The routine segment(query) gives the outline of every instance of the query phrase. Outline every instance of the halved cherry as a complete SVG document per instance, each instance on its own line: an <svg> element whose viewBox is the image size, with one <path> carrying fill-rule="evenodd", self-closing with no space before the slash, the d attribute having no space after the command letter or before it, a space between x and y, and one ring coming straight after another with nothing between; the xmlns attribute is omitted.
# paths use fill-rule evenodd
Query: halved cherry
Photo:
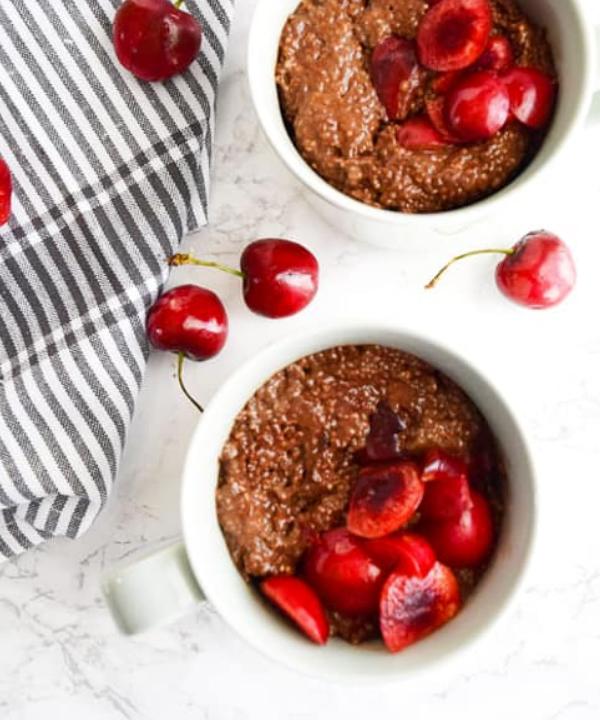
<svg viewBox="0 0 600 720"><path fill-rule="evenodd" d="M446 120L445 111L445 99L441 96L437 96L426 99L426 108L427 114L433 126L448 143L453 144L459 144L461 141L451 131Z"/></svg>
<svg viewBox="0 0 600 720"><path fill-rule="evenodd" d="M327 607L344 615L351 616L369 615L376 612L380 590L384 577L382 571L345 528L341 528L325 532L316 543L307 550L303 565L305 578Z"/></svg>
<svg viewBox="0 0 600 720"><path fill-rule="evenodd" d="M432 481L453 479L467 475L467 466L465 462L459 458L453 456L438 448L431 448L425 452L423 460L423 467L421 477L422 481L427 483Z"/></svg>
<svg viewBox="0 0 600 720"><path fill-rule="evenodd" d="M536 129L544 127L550 119L554 105L556 93L556 86L552 78L544 73L534 68L516 67L504 74L501 79L507 89L510 101L510 109L515 117L526 126Z"/></svg>
<svg viewBox="0 0 600 720"><path fill-rule="evenodd" d="M396 133L397 141L401 146L411 150L426 150L435 149L450 144L437 130L433 125L428 117L422 116L418 116L407 120L397 127Z"/></svg>
<svg viewBox="0 0 600 720"><path fill-rule="evenodd" d="M460 79L448 94L446 98L445 108L448 125L452 134L466 142L473 142L487 140L497 133L505 124L509 116L510 102L506 86L491 71L478 71L469 74Z"/></svg>
<svg viewBox="0 0 600 720"><path fill-rule="evenodd" d="M347 518L347 526L350 532L361 537L372 538L381 537L398 529L412 517L421 502L424 490L417 467L412 462L399 462L397 463L363 468L360 472L351 496Z"/></svg>
<svg viewBox="0 0 600 720"><path fill-rule="evenodd" d="M490 508L486 499L475 491L471 491L472 507L457 517L437 520L426 520L419 524L419 531L426 537L433 547L440 561L457 568L476 567L486 559L492 549L494 532Z"/></svg>
<svg viewBox="0 0 600 720"><path fill-rule="evenodd" d="M414 533L406 532L399 532L380 538L376 538L364 541L363 547L367 553L384 572L398 571L410 576L415 575L423 578L433 566L436 560L434 550L425 538Z"/></svg>
<svg viewBox="0 0 600 720"><path fill-rule="evenodd" d="M402 457L403 453L400 447L398 434L406 429L406 425L385 401L381 401L377 406L376 411L370 415L369 420L370 429L365 442L365 446L356 452L354 459L360 465L370 465L374 463L387 462Z"/></svg>
<svg viewBox="0 0 600 720"><path fill-rule="evenodd" d="M451 71L449 72L441 73L434 78L431 83L431 88L436 94L443 95L450 90L456 81L461 77L462 73L461 71Z"/></svg>
<svg viewBox="0 0 600 720"><path fill-rule="evenodd" d="M481 70L489 70L497 72L503 72L509 69L514 63L514 52L510 41L505 35L494 35L490 40L485 50L476 63L476 69Z"/></svg>
<svg viewBox="0 0 600 720"><path fill-rule="evenodd" d="M380 627L385 644L390 651L395 653L426 636L453 618L459 610L461 604L459 587L456 579L449 567L436 563L425 577L409 577L399 572L392 573L387 580L381 593L380 610Z"/></svg>
<svg viewBox="0 0 600 720"><path fill-rule="evenodd" d="M458 477L442 480L436 480L426 484L424 496L419 510L424 518L431 519L440 519L461 517L462 513L472 508L473 504L466 474Z"/></svg>
<svg viewBox="0 0 600 720"><path fill-rule="evenodd" d="M313 589L306 582L294 576L280 575L268 578L260 583L261 591L285 614L314 642L320 645L326 644L329 635L329 624L322 603Z"/></svg>
<svg viewBox="0 0 600 720"><path fill-rule="evenodd" d="M420 24L417 37L418 52L421 63L431 69L439 71L459 70L473 64L485 50L492 27L492 14L489 0L439 0L427 13Z"/></svg>
<svg viewBox="0 0 600 720"><path fill-rule="evenodd" d="M388 118L392 120L403 117L407 114L412 95L418 85L419 69L414 42L395 36L390 36L378 44L373 51L371 58L371 77L374 87L381 102L385 107Z"/></svg>

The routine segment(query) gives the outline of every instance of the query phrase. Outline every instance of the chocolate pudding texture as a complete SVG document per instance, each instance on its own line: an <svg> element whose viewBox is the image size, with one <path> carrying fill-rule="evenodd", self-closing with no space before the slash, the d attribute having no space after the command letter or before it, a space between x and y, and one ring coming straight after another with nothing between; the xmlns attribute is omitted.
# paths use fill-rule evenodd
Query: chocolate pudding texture
<svg viewBox="0 0 600 720"><path fill-rule="evenodd" d="M376 345L336 347L301 359L277 373L258 390L237 417L221 456L219 481L216 496L218 518L232 558L247 581L275 574L294 574L314 533L344 525L348 501L358 470L353 454L364 446L369 428L369 417L383 400L398 414L406 428L400 433L400 448L415 458L433 446L469 460L484 449L493 457L492 468L500 466L487 424L473 403L455 383L423 361L408 353ZM354 642L373 636L375 625L369 621L331 617L334 632ZM477 487L487 495L499 518L501 499L500 471L487 474ZM457 572L464 594L468 594L480 572L462 571Z"/></svg>
<svg viewBox="0 0 600 720"><path fill-rule="evenodd" d="M373 206L410 213L438 212L466 205L483 198L504 186L526 165L538 148L544 136L512 121L487 142L425 150L412 150L401 147L396 140L396 126L388 121L370 78L369 65L371 52L378 43L392 35L414 40L420 21L430 7L426 0L303 0L287 22L281 37L276 75L283 115L299 152L318 174L343 193ZM493 11L493 33L503 33L511 40L517 65L533 67L555 76L552 52L544 32L525 15L514 0L490 0ZM419 82L410 94L403 117L424 113L429 86L436 73L421 69Z"/></svg>

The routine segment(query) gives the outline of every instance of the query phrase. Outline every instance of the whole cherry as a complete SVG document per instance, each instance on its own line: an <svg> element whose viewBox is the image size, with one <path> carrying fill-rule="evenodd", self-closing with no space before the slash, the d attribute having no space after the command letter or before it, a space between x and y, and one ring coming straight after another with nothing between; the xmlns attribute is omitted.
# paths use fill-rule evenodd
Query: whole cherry
<svg viewBox="0 0 600 720"><path fill-rule="evenodd" d="M505 124L509 116L510 104L508 90L493 72L483 70L468 74L463 78L457 81L448 94L445 104L446 119L453 135L466 142L482 141L490 138L498 132Z"/></svg>
<svg viewBox="0 0 600 720"><path fill-rule="evenodd" d="M240 263L241 271L215 262L200 260L188 254L176 254L170 260L170 265L175 266L190 264L219 269L242 278L244 299L249 309L258 314L271 318L283 318L294 314L305 308L313 299L318 289L319 273L318 261L310 251L298 243L283 239L262 239L250 243L243 252Z"/></svg>
<svg viewBox="0 0 600 720"><path fill-rule="evenodd" d="M11 212L12 190L12 178L9 167L3 159L0 159L0 225L3 225L8 222Z"/></svg>
<svg viewBox="0 0 600 720"><path fill-rule="evenodd" d="M183 72L189 67L196 57L201 45L202 27L196 18L180 9L184 0L177 0L173 3L169 0L125 0L116 13L113 26L113 37L116 54L121 64L139 78L146 81L161 81Z"/></svg>
<svg viewBox="0 0 600 720"><path fill-rule="evenodd" d="M226 341L228 332L228 320L226 310L217 295L210 290L190 284L174 288L163 294L150 309L147 319L147 335L152 345L160 350L178 353L178 377L181 389L188 398L199 410L203 410L190 395L183 382L182 375L183 362L186 357L196 361L206 360L218 354L222 349Z"/></svg>
<svg viewBox="0 0 600 720"><path fill-rule="evenodd" d="M542 230L529 233L511 248L476 250L457 256L444 266L425 287L433 288L439 279L452 264L467 257L483 254L498 253L506 255L496 268L496 283L501 292L516 303L535 309L543 309L555 306L565 299L574 287L576 280L576 267L570 250L560 238L547 231Z"/></svg>

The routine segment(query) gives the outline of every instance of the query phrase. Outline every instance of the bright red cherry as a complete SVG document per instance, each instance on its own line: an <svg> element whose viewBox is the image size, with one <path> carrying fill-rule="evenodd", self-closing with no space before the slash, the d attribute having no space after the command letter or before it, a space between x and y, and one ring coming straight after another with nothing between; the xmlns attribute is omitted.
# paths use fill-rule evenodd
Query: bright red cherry
<svg viewBox="0 0 600 720"><path fill-rule="evenodd" d="M572 290L576 281L576 267L570 250L562 240L552 233L542 230L530 233L509 249L500 248L477 250L461 254L448 262L425 287L432 288L451 265L467 257L484 254L502 253L506 258L496 267L496 281L501 292L516 303L535 309L545 309L556 305L564 300Z"/></svg>
<svg viewBox="0 0 600 720"><path fill-rule="evenodd" d="M501 291L513 301L531 308L540 309L551 307L561 302L572 290L576 281L576 270L574 261L569 249L561 239L549 232L541 231L528 234L513 247L511 251L496 268L496 282Z"/></svg>
<svg viewBox="0 0 600 720"><path fill-rule="evenodd" d="M472 507L458 516L441 519L423 520L419 526L419 532L423 534L432 545L440 561L456 568L477 567L488 557L492 548L494 535L492 517L488 501L481 494L471 490Z"/></svg>
<svg viewBox="0 0 600 720"><path fill-rule="evenodd" d="M388 119L392 120L405 117L409 110L412 97L418 87L419 75L419 65L417 59L415 46L413 41L395 36L390 36L378 44L373 51L371 58L371 78L380 101L385 107Z"/></svg>
<svg viewBox="0 0 600 720"><path fill-rule="evenodd" d="M381 586L384 579L382 571L347 530L342 528L326 532L307 551L304 561L304 572L307 580L327 607L344 615L352 617L373 614L377 608Z"/></svg>
<svg viewBox="0 0 600 720"><path fill-rule="evenodd" d="M514 116L521 122L527 126L536 129L544 127L548 122L552 114L556 93L556 86L552 78L544 73L534 68L527 68L517 67L504 74L501 79L508 91L510 102L510 108Z"/></svg>
<svg viewBox="0 0 600 720"><path fill-rule="evenodd" d="M4 159L0 159L0 225L3 225L8 222L11 212L12 190L12 178L10 170Z"/></svg>
<svg viewBox="0 0 600 720"><path fill-rule="evenodd" d="M505 124L509 116L510 104L508 91L504 84L490 71L479 71L468 74L456 82L448 94L445 106L447 120L451 132L461 140L467 142L475 142L489 139L499 131Z"/></svg>
<svg viewBox="0 0 600 720"><path fill-rule="evenodd" d="M216 294L209 290L195 285L188 284L177 287L163 294L150 309L147 319L147 334L152 345L158 349L182 354L193 360L206 360L220 352L226 341L228 330L228 320L225 308Z"/></svg>
<svg viewBox="0 0 600 720"><path fill-rule="evenodd" d="M443 71L458 70L472 65L486 48L492 27L492 12L489 0L439 0L429 10L420 24L417 37L418 52L421 63L432 70Z"/></svg>
<svg viewBox="0 0 600 720"><path fill-rule="evenodd" d="M255 313L272 318L280 318L290 316L304 309L312 300L318 290L319 266L316 257L307 249L298 243L282 239L261 239L248 245L241 256L240 265L243 278L243 293L246 304Z"/></svg>
<svg viewBox="0 0 600 720"><path fill-rule="evenodd" d="M481 70L489 70L497 72L503 72L509 69L514 63L514 52L510 41L505 35L494 35L490 40L487 47L482 54L476 64L476 69Z"/></svg>
<svg viewBox="0 0 600 720"><path fill-rule="evenodd" d="M268 578L260 583L260 587L263 593L285 614L315 643L321 645L325 644L329 636L329 624L322 603L312 588L301 579L293 576L280 575Z"/></svg>
<svg viewBox="0 0 600 720"><path fill-rule="evenodd" d="M174 4L169 0L125 0L116 13L113 28L113 37L116 54L121 64L139 78L146 81L161 81L183 72L189 67L196 57L201 46L202 30L200 23L190 14L179 9L184 0L177 0Z"/></svg>
<svg viewBox="0 0 600 720"><path fill-rule="evenodd" d="M363 541L363 548L379 567L386 573L394 571L410 576L415 575L423 578L430 571L436 560L434 551L430 544L422 537L414 533L406 532L398 532L382 537Z"/></svg>

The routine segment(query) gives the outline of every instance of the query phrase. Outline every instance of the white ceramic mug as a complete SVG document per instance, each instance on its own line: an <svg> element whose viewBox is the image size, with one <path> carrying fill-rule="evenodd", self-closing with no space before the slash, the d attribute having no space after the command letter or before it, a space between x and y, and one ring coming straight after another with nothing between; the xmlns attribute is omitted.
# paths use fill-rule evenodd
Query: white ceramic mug
<svg viewBox="0 0 600 720"><path fill-rule="evenodd" d="M527 441L516 418L490 380L452 350L420 333L409 332L390 325L339 323L335 326L304 332L271 345L241 367L216 393L198 424L190 446L184 472L181 508L183 527L183 544L172 546L123 569L113 571L104 584L104 591L117 622L126 633L138 632L171 619L205 597L221 615L250 644L272 658L305 673L334 679L373 683L405 679L455 657L495 621L506 608L521 583L534 541L537 508L535 475ZM497 439L507 464L508 490L506 513L493 563L471 598L456 618L435 633L401 653L392 656L378 641L356 648L336 638L323 647L316 646L270 608L240 576L228 552L217 518L215 496L221 451L237 415L256 390L277 371L304 356L336 345L376 343L414 353L452 378L468 393L483 413Z"/></svg>
<svg viewBox="0 0 600 720"><path fill-rule="evenodd" d="M307 197L318 211L339 230L360 240L384 247L399 248L409 237L421 241L431 236L454 234L486 216L510 212L512 203L525 197L538 183L543 183L546 175L568 149L575 134L582 124L589 110L594 91L600 89L600 64L597 53L600 42L600 32L587 16L582 0L519 0L522 7L538 24L546 29L554 52L560 83L559 99L554 120L542 147L528 167L507 186L485 199L463 208L432 214L408 214L372 207L340 192L320 177L304 160L293 144L282 119L275 80L275 68L281 31L289 14L297 7L299 0L259 0L251 26L248 49L247 70L252 100L262 128L274 151L292 173L309 191Z"/></svg>

